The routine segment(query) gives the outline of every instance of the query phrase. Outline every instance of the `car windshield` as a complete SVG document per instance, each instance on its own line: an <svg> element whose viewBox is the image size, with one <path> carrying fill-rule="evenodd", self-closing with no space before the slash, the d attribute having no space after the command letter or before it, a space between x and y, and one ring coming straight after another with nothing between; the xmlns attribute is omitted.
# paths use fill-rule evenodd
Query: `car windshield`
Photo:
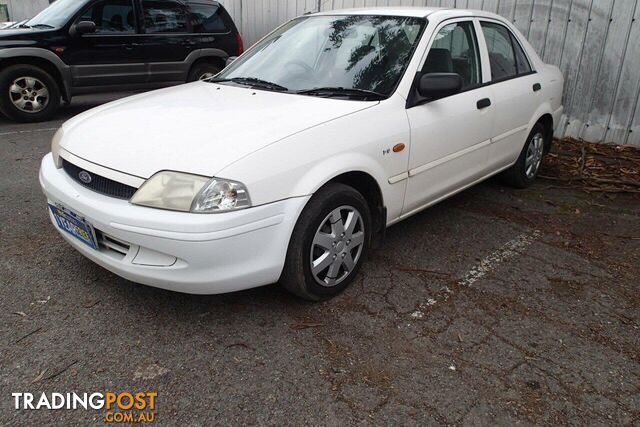
<svg viewBox="0 0 640 427"><path fill-rule="evenodd" d="M67 23L70 18L87 2L80 0L57 0L33 18L26 22L24 25L31 27L37 27L39 26L57 28L62 26Z"/></svg>
<svg viewBox="0 0 640 427"><path fill-rule="evenodd" d="M347 16L311 16L294 19L269 35L223 71L214 81L233 80L238 83L262 83L261 88L310 94L319 90L339 92L349 95L371 93L388 96L394 91L410 60L426 23L426 19L409 17L351 15Z"/></svg>

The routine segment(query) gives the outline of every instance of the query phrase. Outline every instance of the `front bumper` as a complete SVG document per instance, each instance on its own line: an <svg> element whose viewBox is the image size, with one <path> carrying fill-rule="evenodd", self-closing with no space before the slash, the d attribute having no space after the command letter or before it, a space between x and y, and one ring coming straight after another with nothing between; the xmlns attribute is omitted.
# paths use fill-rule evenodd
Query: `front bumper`
<svg viewBox="0 0 640 427"><path fill-rule="evenodd" d="M108 197L84 188L75 182L62 170L55 167L52 156L48 154L42 161L39 178L42 189L50 204L58 204L78 214L95 227L100 245L99 250L94 250L58 228L50 211L51 221L67 242L89 259L118 275L132 281L169 290L197 294L217 294L250 288L277 282L282 271L291 234L296 220L310 197L298 197L234 212L219 214L196 214L168 211L131 205L128 201Z"/></svg>

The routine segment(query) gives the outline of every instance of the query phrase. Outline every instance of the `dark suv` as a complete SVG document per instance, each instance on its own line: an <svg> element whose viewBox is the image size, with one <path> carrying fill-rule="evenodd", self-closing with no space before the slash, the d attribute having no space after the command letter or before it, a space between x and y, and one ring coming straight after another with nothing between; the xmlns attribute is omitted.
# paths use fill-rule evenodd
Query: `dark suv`
<svg viewBox="0 0 640 427"><path fill-rule="evenodd" d="M149 89L178 84L212 76L224 68L227 58L241 54L243 50L242 40L230 16L219 3L211 0L58 0L41 13L16 29L0 30L0 111L14 120L26 122L46 120L55 112L62 100L69 102L74 95L92 92Z"/></svg>

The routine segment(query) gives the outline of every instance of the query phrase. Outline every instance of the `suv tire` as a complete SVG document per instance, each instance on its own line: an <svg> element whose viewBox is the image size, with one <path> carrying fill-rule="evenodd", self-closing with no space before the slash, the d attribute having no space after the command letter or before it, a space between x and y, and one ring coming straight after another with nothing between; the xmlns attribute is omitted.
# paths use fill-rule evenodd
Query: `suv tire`
<svg viewBox="0 0 640 427"><path fill-rule="evenodd" d="M217 65L212 62L201 62L193 66L189 74L187 82L191 82L208 78L212 77L220 72L221 68Z"/></svg>
<svg viewBox="0 0 640 427"><path fill-rule="evenodd" d="M41 68L31 65L24 64L10 66L0 72L0 111L11 119L20 122L38 122L50 119L59 107L61 98L60 90L54 78Z"/></svg>
<svg viewBox="0 0 640 427"><path fill-rule="evenodd" d="M302 212L293 230L280 283L285 289L302 298L313 301L328 299L342 292L354 279L367 254L371 239L372 221L369 208L363 196L352 187L338 183L329 183L319 190L310 200ZM313 265L317 266L314 272Z"/></svg>

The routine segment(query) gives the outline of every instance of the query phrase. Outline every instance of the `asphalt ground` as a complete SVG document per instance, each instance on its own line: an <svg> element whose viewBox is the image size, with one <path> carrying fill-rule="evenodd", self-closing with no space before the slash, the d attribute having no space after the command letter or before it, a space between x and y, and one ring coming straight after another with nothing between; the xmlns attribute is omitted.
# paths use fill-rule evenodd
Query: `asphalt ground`
<svg viewBox="0 0 640 427"><path fill-rule="evenodd" d="M50 224L37 176L40 160L49 150L51 136L66 118L120 95L79 97L52 122L26 125L0 121L0 425L82 425L104 422L105 410L15 410L11 393L157 391L156 422L165 425L260 424L287 425L404 424L513 425L517 424L640 425L640 198L622 194L590 194L542 180L528 190L512 190L493 178L389 229L385 243L370 256L353 286L334 300L313 304L295 299L275 285L227 295L191 296L155 289L126 281L93 264L68 246Z"/></svg>

